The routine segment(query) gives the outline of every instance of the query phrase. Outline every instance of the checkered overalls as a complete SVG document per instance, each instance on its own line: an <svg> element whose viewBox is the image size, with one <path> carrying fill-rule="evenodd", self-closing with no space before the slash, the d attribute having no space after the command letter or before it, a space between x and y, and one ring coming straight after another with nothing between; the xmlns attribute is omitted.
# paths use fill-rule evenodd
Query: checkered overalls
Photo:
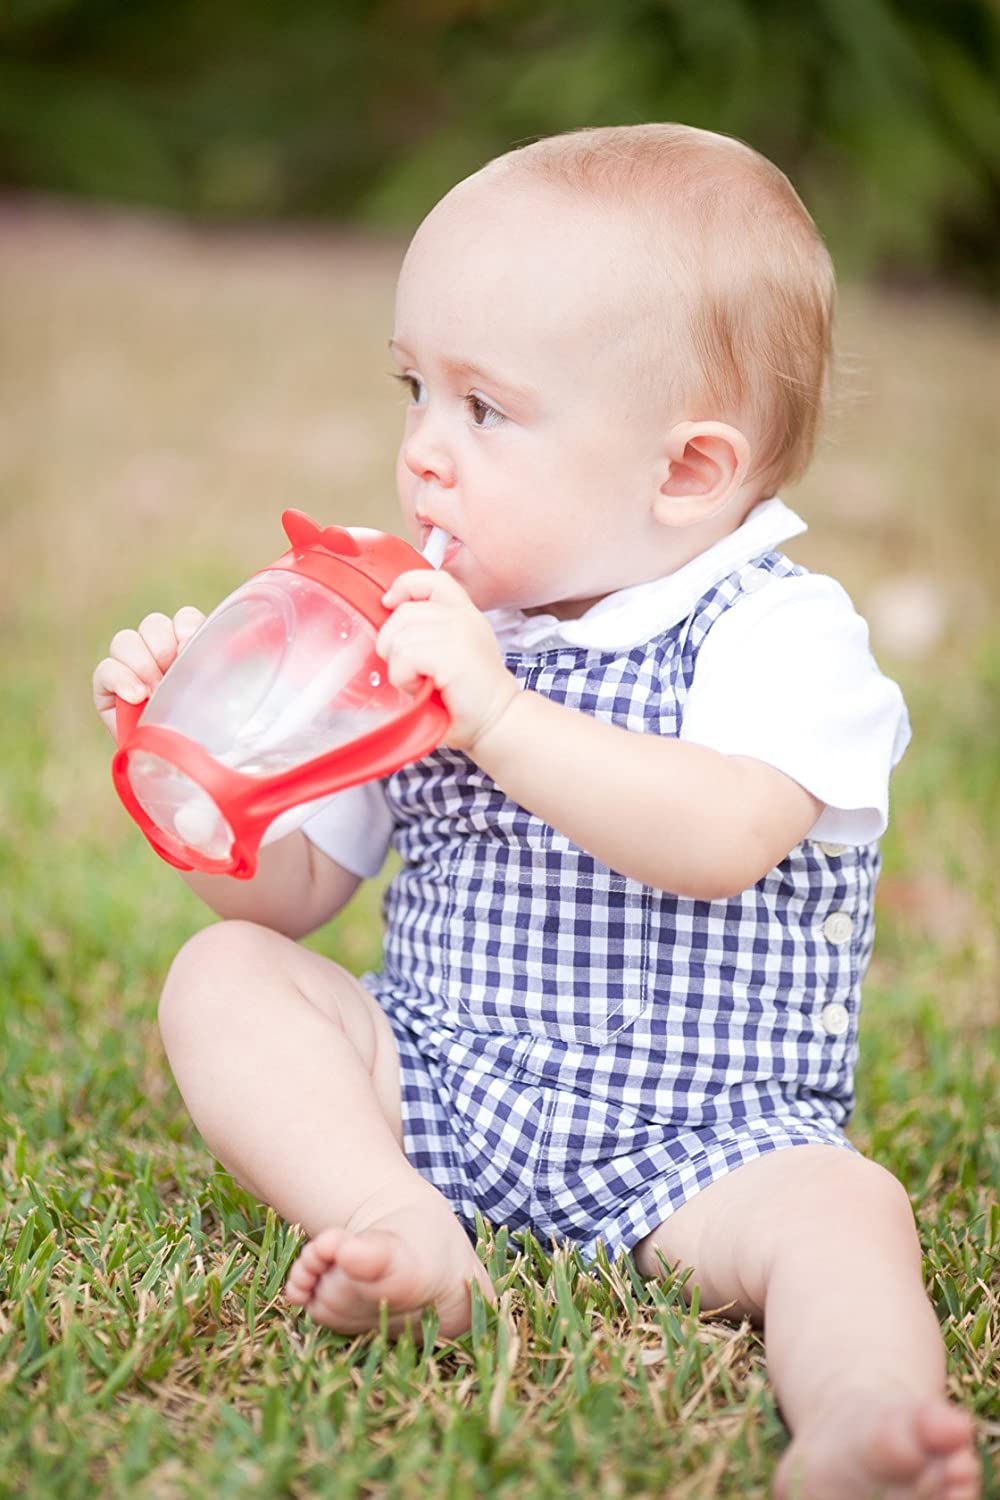
<svg viewBox="0 0 1000 1500"><path fill-rule="evenodd" d="M387 891L385 969L364 979L390 1018L399 1045L406 1156L442 1192L471 1232L474 1207L495 1225L528 1226L545 1243L570 1238L590 1257L600 1236L611 1255L631 1247L699 1189L765 1151L802 1143L848 1144L840 1129L851 1109L860 984L872 947L878 846L846 847L804 842L752 888L731 899L700 901L661 892L614 872L504 795L467 756L443 748L389 778L387 790L402 867ZM617 652L563 646L505 658L520 684L553 700L636 732L677 737L700 648L715 621L742 596L739 572L714 585L686 619L645 644ZM755 565L779 577L802 572L774 551Z"/></svg>

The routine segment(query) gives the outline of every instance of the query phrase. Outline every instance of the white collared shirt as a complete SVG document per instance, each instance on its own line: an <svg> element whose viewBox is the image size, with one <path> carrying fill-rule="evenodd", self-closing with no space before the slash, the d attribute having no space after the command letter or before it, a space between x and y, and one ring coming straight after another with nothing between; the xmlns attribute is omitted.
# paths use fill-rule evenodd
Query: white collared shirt
<svg viewBox="0 0 1000 1500"><path fill-rule="evenodd" d="M512 606L487 613L502 651L529 654L565 647L622 651L650 640L686 618L716 582L743 568L745 594L718 619L700 648L679 737L724 753L756 758L787 774L825 804L811 837L828 843L863 844L879 838L887 824L889 775L909 743L909 722L899 687L880 672L870 652L867 626L840 585L821 574L777 578L752 567L752 561L806 530L806 524L776 496L759 503L737 529L672 574L607 595L577 619L561 620L549 614L528 616ZM380 783L369 783L338 794L302 825L307 835L323 852L357 874L371 876L382 866L393 828Z"/></svg>

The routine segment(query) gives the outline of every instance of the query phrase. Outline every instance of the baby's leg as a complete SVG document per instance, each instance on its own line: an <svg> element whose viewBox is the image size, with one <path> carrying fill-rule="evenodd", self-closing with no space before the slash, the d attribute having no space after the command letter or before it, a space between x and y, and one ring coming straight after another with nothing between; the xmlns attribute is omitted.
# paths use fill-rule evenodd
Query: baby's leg
<svg viewBox="0 0 1000 1500"><path fill-rule="evenodd" d="M980 1491L970 1418L945 1400L945 1355L937 1322L922 1285L920 1251L909 1203L900 1184L885 1170L839 1147L804 1146L774 1151L713 1183L637 1246L635 1258L643 1274L657 1274L657 1247L670 1264L693 1265L704 1306L763 1321L768 1366L793 1440L777 1474L776 1494L787 1500L974 1500Z"/></svg>
<svg viewBox="0 0 1000 1500"><path fill-rule="evenodd" d="M397 1331L426 1305L437 1306L443 1335L462 1333L470 1321L469 1280L476 1279L487 1297L494 1295L488 1277L446 1199L410 1165L403 1154L398 1050L383 1011L356 980L337 965L268 929L233 920L209 927L184 946L170 970L159 1009L163 1041L180 1091L209 1148L246 1188L313 1236L288 1278L289 1300L307 1305L313 1317L343 1332L356 1332L378 1324L381 1301L389 1302L389 1330Z"/></svg>

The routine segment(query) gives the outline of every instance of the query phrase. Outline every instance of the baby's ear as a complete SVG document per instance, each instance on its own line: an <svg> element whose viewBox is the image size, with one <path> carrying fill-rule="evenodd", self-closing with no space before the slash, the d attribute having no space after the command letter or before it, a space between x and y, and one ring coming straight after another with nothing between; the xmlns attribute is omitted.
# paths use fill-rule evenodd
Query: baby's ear
<svg viewBox="0 0 1000 1500"><path fill-rule="evenodd" d="M665 525L681 527L704 521L718 513L737 493L749 472L750 446L745 434L731 425L715 422L681 422L671 429L665 442L665 456L668 466L667 478L660 484L653 506L655 517Z"/></svg>

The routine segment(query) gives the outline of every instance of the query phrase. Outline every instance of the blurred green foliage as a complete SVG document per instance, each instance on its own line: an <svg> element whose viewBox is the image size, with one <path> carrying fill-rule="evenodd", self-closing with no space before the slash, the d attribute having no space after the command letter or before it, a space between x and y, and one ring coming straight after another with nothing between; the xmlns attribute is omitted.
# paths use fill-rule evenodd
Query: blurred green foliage
<svg viewBox="0 0 1000 1500"><path fill-rule="evenodd" d="M242 0L8 0L0 15L0 184L142 204L206 219L347 217L390 227L408 227L459 177L513 144L579 125L675 118L744 137L778 162L799 186L845 270L948 276L1000 293L1000 13L995 0L677 0Z"/></svg>

